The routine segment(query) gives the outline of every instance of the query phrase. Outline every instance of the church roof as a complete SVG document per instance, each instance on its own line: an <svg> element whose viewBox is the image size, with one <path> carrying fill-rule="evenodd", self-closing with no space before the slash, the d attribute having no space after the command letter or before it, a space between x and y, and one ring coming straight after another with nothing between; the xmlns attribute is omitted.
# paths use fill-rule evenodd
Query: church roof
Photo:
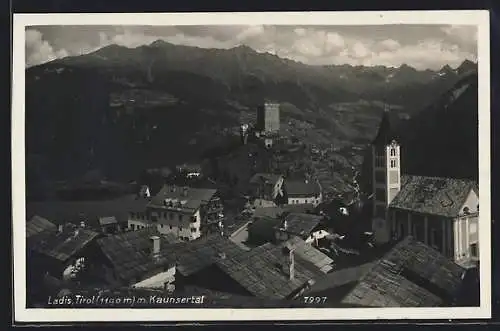
<svg viewBox="0 0 500 331"><path fill-rule="evenodd" d="M383 114L382 119L380 123L378 132L375 138L372 143L375 146L385 146L390 144L393 140L397 138L395 131L391 123L391 119L389 111L385 110Z"/></svg>
<svg viewBox="0 0 500 331"><path fill-rule="evenodd" d="M471 190L477 191L477 184L473 180L449 178L418 176L406 175L401 177L401 190L391 202L390 208L394 208L434 215L449 217L457 217Z"/></svg>

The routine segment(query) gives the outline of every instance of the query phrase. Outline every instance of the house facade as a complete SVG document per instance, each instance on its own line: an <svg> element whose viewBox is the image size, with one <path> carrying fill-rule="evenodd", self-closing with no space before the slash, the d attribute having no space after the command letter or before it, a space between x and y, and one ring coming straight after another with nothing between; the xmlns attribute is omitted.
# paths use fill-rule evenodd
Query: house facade
<svg viewBox="0 0 500 331"><path fill-rule="evenodd" d="M130 213L128 223L131 230L139 230L148 227L156 227L161 234L173 234L178 238L185 241L195 240L201 236L211 225L218 224L223 218L223 209L221 201L216 195L216 190L210 189L198 189L186 187L178 187L165 185L155 197L148 203L143 211L134 212Z"/></svg>
<svg viewBox="0 0 500 331"><path fill-rule="evenodd" d="M393 240L399 240L409 235L436 249L445 256L462 265L474 265L479 259L478 221L479 215L479 199L477 183L471 180L463 179L419 176L411 175L401 175L402 170L400 161L401 151L396 137L391 129L387 112L385 112L377 136L372 145L373 220L372 225L376 243L383 244Z"/></svg>
<svg viewBox="0 0 500 331"><path fill-rule="evenodd" d="M287 180L285 183L285 189L287 197L288 204L311 204L315 206L319 205L323 199L322 193L319 184L314 182L310 182L306 180L302 181L298 180Z"/></svg>
<svg viewBox="0 0 500 331"><path fill-rule="evenodd" d="M250 180L250 195L256 199L259 200L274 202L278 195L283 195L282 191L284 180L283 176L278 174L260 173L256 173ZM265 205L259 205L262 207Z"/></svg>

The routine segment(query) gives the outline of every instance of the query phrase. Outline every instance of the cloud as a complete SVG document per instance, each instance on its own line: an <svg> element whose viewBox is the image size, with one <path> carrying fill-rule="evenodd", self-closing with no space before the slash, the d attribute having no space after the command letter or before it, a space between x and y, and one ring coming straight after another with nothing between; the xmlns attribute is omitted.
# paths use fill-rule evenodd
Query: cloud
<svg viewBox="0 0 500 331"><path fill-rule="evenodd" d="M66 50L62 49L55 51L49 42L43 39L42 35L39 31L35 30L28 29L26 32L26 42L25 46L26 60L26 65L29 66L37 65L43 63L67 56L68 56L68 52Z"/></svg>
<svg viewBox="0 0 500 331"><path fill-rule="evenodd" d="M371 27L363 26L275 26L263 25L245 26L128 26L72 27L38 27L30 29L26 32L27 65L39 64L63 56L84 54L110 44L116 44L128 47L135 47L148 44L159 39L175 44L208 48L219 48L226 49L244 44L259 52L268 52L286 58L314 65L335 64L400 66L403 62L418 69L438 69L446 64L457 66L466 58L475 60L477 49L477 32L474 26L375 26Z"/></svg>

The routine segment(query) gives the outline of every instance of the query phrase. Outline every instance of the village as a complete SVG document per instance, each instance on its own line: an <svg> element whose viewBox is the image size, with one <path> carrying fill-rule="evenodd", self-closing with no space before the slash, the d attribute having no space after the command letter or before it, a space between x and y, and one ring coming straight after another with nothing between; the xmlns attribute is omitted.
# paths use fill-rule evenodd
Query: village
<svg viewBox="0 0 500 331"><path fill-rule="evenodd" d="M158 169L147 173L137 183L135 192L114 201L114 212L96 207L91 214L75 203L69 213L41 213L29 216L26 227L28 305L35 307L53 306L54 298L74 298L58 306L75 306L75 298L98 296L204 298L199 300L181 300L184 307L399 307L479 306L479 193L477 183L470 180L407 175L399 159L402 149L393 133L387 110L383 115L378 132L371 145L372 192L364 196L354 179L354 196L342 201L327 193L314 173L300 166L301 149L309 148L318 159L326 152L313 146L308 147L282 134L279 103L266 102L256 109L256 123L243 123L227 145L209 152L201 164L179 164L174 171ZM153 307L179 307L179 302L152 299L140 304ZM110 300L99 303L92 301L93 306L109 308ZM124 307L131 307L130 299L123 301ZM76 302L85 307L85 300Z"/></svg>

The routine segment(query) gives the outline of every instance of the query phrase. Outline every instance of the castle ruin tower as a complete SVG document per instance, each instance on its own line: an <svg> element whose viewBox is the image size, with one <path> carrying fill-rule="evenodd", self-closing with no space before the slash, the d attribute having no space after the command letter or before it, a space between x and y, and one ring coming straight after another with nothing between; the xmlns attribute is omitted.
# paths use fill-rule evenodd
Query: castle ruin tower
<svg viewBox="0 0 500 331"><path fill-rule="evenodd" d="M277 133L280 128L280 105L277 103L266 102L257 108L257 130L264 133Z"/></svg>
<svg viewBox="0 0 500 331"><path fill-rule="evenodd" d="M391 238L391 231L392 227L387 210L391 202L399 192L401 187L401 178L400 147L396 135L391 126L389 115L389 111L386 109L383 114L377 135L371 145L372 157L372 176L373 202L372 227L376 243L381 244L388 242Z"/></svg>

